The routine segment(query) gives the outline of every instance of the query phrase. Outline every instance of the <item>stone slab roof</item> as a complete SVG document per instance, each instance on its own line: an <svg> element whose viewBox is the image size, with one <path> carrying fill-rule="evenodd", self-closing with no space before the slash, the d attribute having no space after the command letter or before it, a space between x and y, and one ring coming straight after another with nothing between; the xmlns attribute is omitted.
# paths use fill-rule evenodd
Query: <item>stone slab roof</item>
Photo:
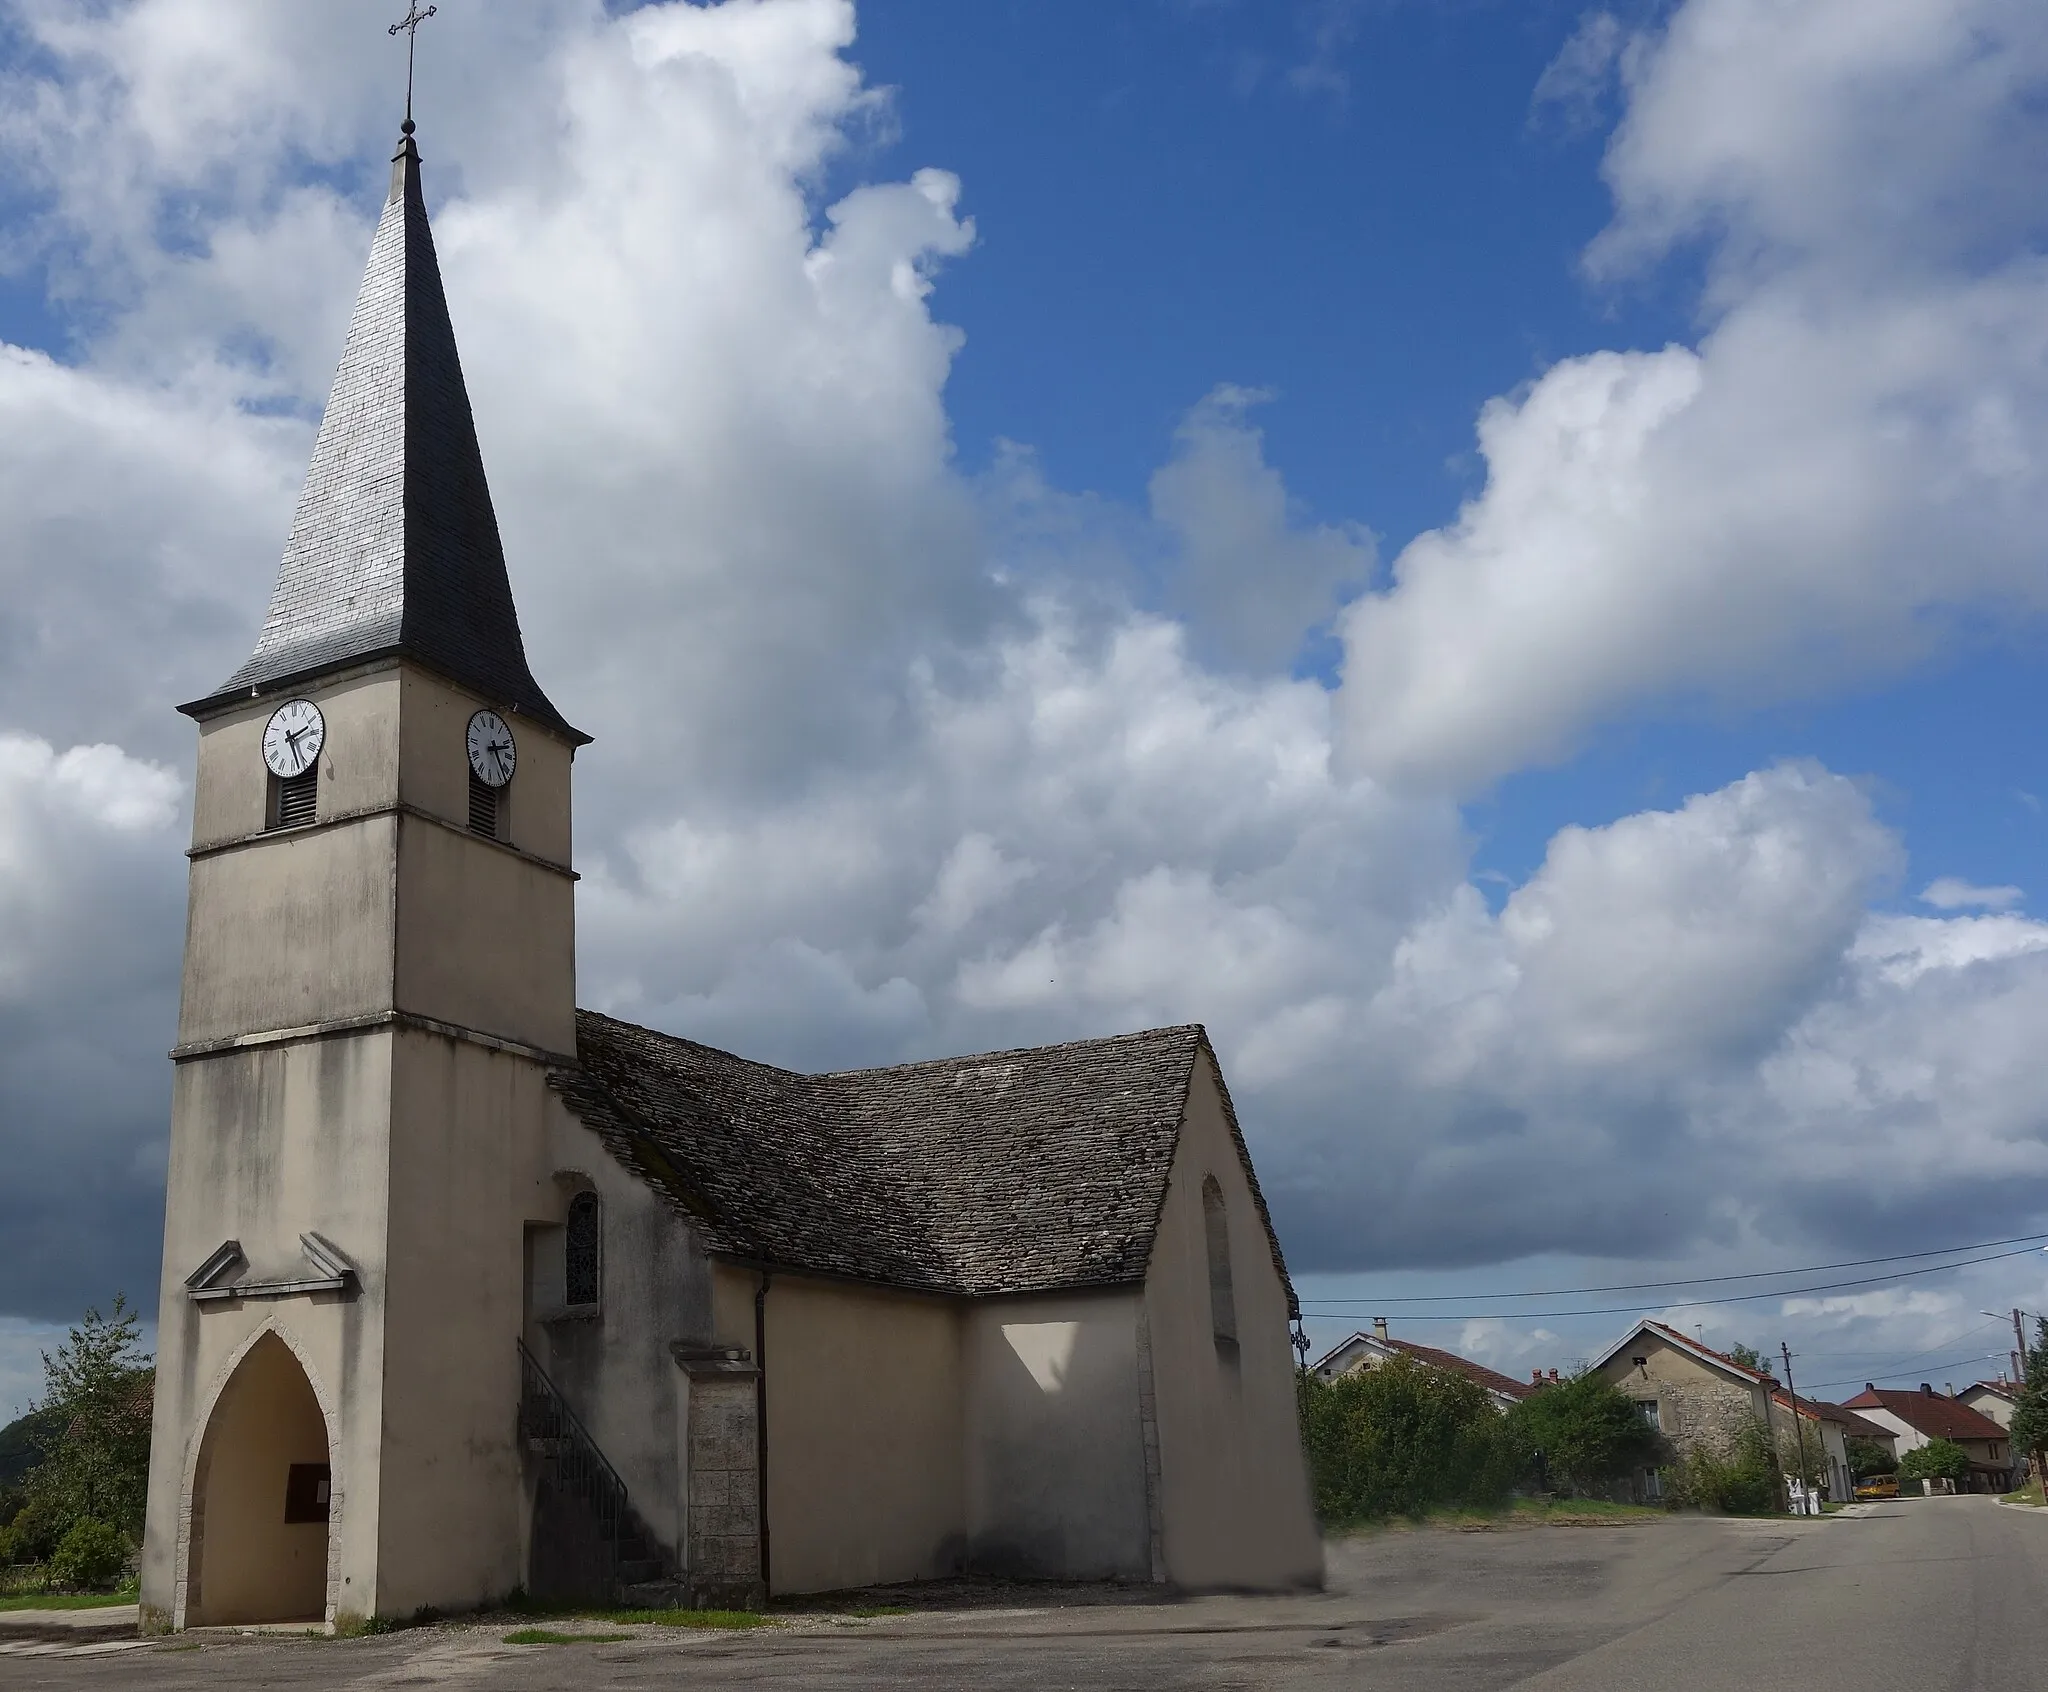
<svg viewBox="0 0 2048 1692"><path fill-rule="evenodd" d="M384 656L407 656L506 709L533 719L579 743L588 740L564 720L530 675L422 192L418 149L408 133L395 159L392 180L263 628L250 659L209 697L182 708L195 717L238 698L285 689L318 675Z"/></svg>
<svg viewBox="0 0 2048 1692"><path fill-rule="evenodd" d="M979 1296L1137 1285L1145 1277L1197 1058L1213 1057L1204 1030L1192 1025L1071 1043L859 1071L803 1075L588 1011L578 1011L578 1064L550 1077L574 1114L694 1225L709 1249L741 1260L927 1292ZM1296 1300L1233 1113L1230 1123L1290 1305Z"/></svg>

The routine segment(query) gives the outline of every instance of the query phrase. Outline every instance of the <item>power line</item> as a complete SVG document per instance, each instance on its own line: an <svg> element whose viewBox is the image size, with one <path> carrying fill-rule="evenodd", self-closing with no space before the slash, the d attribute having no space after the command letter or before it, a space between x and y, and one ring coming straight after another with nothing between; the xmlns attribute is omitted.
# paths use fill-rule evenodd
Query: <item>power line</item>
<svg viewBox="0 0 2048 1692"><path fill-rule="evenodd" d="M1910 1370L1896 1369L1879 1372L1866 1372L1860 1380L1855 1378L1820 1384L1822 1389L1866 1384L1876 1379L1894 1379L1908 1374L1931 1373L1965 1364L1978 1363L1997 1357L1997 1353L1978 1353L1966 1356L1947 1359L1932 1364L1922 1363Z"/></svg>
<svg viewBox="0 0 2048 1692"><path fill-rule="evenodd" d="M1495 1301L1544 1297L1579 1296L1620 1291L1648 1291L1678 1287L1726 1284L1741 1281L1873 1266L2048 1241L2048 1234L2037 1234L1905 1254L1774 1270L1643 1283L1605 1285L1567 1289L1543 1289L1517 1293L1486 1293L1431 1295L1391 1295L1380 1298L1335 1298L1317 1301L1327 1305L1381 1306L1394 1304Z"/></svg>
<svg viewBox="0 0 2048 1692"><path fill-rule="evenodd" d="M2030 1245L2019 1250L1996 1253L1879 1276L1708 1298L1676 1300L1681 1304L1719 1304L1776 1299L1880 1284L2023 1255L2034 1255L2038 1248ZM1404 1322L1461 1322L1484 1316L1513 1320L1575 1317L1602 1314L1625 1314L1639 1312L1640 1305L1562 1310L1445 1313L1439 1314L1399 1313ZM1304 1314L1316 1316L1343 1315L1342 1311L1304 1306ZM1547 1295L1531 1293L1518 1295L1474 1295L1479 1296L1532 1298ZM1372 1301L1346 1300L1346 1305Z"/></svg>

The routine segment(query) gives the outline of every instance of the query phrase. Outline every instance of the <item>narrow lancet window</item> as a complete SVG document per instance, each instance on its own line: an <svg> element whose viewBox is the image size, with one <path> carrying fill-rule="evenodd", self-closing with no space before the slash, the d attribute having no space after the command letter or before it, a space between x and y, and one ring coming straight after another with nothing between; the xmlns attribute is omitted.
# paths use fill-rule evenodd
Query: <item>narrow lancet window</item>
<svg viewBox="0 0 2048 1692"><path fill-rule="evenodd" d="M1209 1286L1214 1337L1219 1345L1234 1349L1237 1343L1237 1330L1227 1217L1224 1199L1219 1183L1211 1176L1205 1178L1202 1191Z"/></svg>
<svg viewBox="0 0 2048 1692"><path fill-rule="evenodd" d="M575 1195L569 1206L565 1243L565 1303L571 1307L597 1305L600 1297L601 1251L601 1203L596 1193L586 1191Z"/></svg>

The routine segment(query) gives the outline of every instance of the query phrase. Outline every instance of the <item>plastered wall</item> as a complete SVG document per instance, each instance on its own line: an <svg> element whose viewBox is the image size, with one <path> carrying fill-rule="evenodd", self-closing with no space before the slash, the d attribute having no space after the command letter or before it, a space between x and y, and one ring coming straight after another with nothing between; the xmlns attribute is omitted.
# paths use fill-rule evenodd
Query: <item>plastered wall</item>
<svg viewBox="0 0 2048 1692"><path fill-rule="evenodd" d="M672 1553L685 1545L689 1381L670 1352L671 1342L708 1341L711 1331L712 1270L686 1227L648 1185L616 1162L556 1098L549 1101L547 1162L527 1197L525 1330L527 1342L626 1483L636 1512ZM596 1311L563 1314L561 1233L570 1199L581 1190L595 1191L601 1202L601 1302Z"/></svg>
<svg viewBox="0 0 2048 1692"><path fill-rule="evenodd" d="M1286 1296L1223 1112L1219 1080L1205 1052L1197 1063L1144 1294L1160 1457L1160 1526L1166 1578L1184 1587L1277 1589L1320 1584L1321 1554L1298 1429ZM1202 1185L1212 1176L1222 1189L1230 1250L1237 1345L1218 1347L1213 1328Z"/></svg>
<svg viewBox="0 0 2048 1692"><path fill-rule="evenodd" d="M772 1588L779 1593L830 1590L957 1573L964 1555L963 1391L959 1315L954 1302L779 1274L766 1300L770 1557ZM752 1350L755 1277L744 1270L719 1268L719 1339Z"/></svg>
<svg viewBox="0 0 2048 1692"><path fill-rule="evenodd" d="M440 1035L406 1030L395 1036L377 1613L401 1616L427 1604L448 1610L498 1597L522 1582L523 1467L515 1423L520 1387L516 1340L521 1332L524 1220L546 1153L546 1115L553 1098L539 1062Z"/></svg>
<svg viewBox="0 0 2048 1692"><path fill-rule="evenodd" d="M964 1308L968 1556L974 1571L1037 1577L1151 1579L1152 1569L1137 1340L1143 1298L1129 1291L987 1301Z"/></svg>
<svg viewBox="0 0 2048 1692"><path fill-rule="evenodd" d="M276 1332L292 1347L333 1424L338 1553L327 1607L344 1613L371 1614L375 1598L385 1295L385 1174L390 1126L392 1035L380 1030L342 1040L314 1041L225 1053L177 1067L174 1083L149 1501L142 1571L142 1603L160 1625L181 1625L192 1524L192 1493L202 1435L237 1361L265 1332ZM311 1274L298 1244L301 1231L317 1231L345 1251L361 1271L361 1292L195 1304L186 1296L185 1279L228 1238L242 1242L251 1280L299 1279Z"/></svg>

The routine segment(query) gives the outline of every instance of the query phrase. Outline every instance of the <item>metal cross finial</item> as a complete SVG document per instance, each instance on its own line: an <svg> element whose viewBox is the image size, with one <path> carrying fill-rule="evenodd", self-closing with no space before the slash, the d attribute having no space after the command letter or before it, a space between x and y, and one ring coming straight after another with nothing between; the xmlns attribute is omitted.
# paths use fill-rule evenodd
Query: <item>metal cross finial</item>
<svg viewBox="0 0 2048 1692"><path fill-rule="evenodd" d="M394 37L404 30L408 37L408 77L404 133L409 135L413 132L412 105L414 61L417 29L426 19L436 16L437 6L431 3L422 10L414 0L408 0L408 14L406 18L388 28L387 34Z"/></svg>

